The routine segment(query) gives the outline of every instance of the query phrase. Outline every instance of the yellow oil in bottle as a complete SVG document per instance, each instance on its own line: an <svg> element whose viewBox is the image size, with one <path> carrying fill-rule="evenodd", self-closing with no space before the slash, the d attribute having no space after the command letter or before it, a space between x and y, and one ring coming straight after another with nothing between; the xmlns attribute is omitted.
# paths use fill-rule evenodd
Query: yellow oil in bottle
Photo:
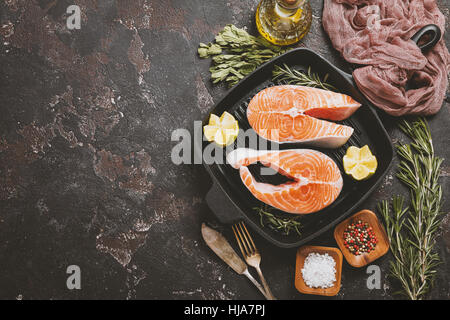
<svg viewBox="0 0 450 320"><path fill-rule="evenodd" d="M310 4L308 0L261 0L257 8L256 15L256 25L259 32L264 38L273 44L282 46L294 44L303 38L308 32L310 28L312 20L312 12Z"/></svg>

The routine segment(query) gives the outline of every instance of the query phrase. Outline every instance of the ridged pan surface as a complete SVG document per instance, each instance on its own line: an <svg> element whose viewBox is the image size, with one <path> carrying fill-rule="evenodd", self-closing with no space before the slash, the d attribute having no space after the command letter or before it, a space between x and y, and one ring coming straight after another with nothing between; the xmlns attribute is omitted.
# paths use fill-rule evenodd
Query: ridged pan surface
<svg viewBox="0 0 450 320"><path fill-rule="evenodd" d="M354 127L354 133L345 145L337 149L329 149L317 148L302 144L274 144L279 150L298 148L305 148L319 150L332 158L336 163L341 171L344 181L344 186L338 198L332 204L321 211L301 216L301 237L294 231L288 236L275 232L268 227L261 225L259 215L253 208L265 205L251 194L242 182L238 171L225 162L225 151L223 163L205 164L207 170L213 179L213 186L206 199L212 210L222 223L232 223L238 220L243 219L255 230L270 242L280 247L294 247L302 245L334 226L356 210L381 181L386 174L392 162L394 153L391 141L379 118L373 108L357 89L350 75L343 72L335 67L326 60L308 49L299 48L291 51L263 65L242 81L234 88L213 108L212 113L220 116L224 111L231 113L238 121L240 129L247 130L252 130L248 122L246 114L248 103L258 92L268 87L281 84L272 82L272 72L275 65L286 64L290 67L305 71L310 67L312 72L318 73L322 78L328 73L328 82L338 89L338 92L349 95L362 104L358 111L348 119L338 123ZM358 182L354 181L343 172L342 159L349 145L361 147L367 144L378 159L378 168L375 174L366 181ZM284 182L280 175L269 176L260 174L261 165L251 165L249 169L258 181L276 184ZM271 143L261 139L257 149L271 149ZM286 214L281 211L272 208L273 213ZM209 142L203 142L203 150L208 146ZM208 122L209 116L204 119L204 124ZM233 148L237 147L236 141Z"/></svg>

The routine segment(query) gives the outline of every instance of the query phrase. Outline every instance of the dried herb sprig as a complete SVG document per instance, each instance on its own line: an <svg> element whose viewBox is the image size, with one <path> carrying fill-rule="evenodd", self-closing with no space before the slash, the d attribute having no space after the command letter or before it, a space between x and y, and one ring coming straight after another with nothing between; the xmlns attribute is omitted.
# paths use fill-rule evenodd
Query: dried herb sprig
<svg viewBox="0 0 450 320"><path fill-rule="evenodd" d="M210 69L211 76L213 83L225 82L232 86L256 69L260 65L278 55L286 51L286 49L273 45L261 37L256 37L249 34L243 29L238 28L233 25L227 25L215 38L215 43L208 44L200 43L198 50L199 58L212 58L212 66Z"/></svg>
<svg viewBox="0 0 450 320"><path fill-rule="evenodd" d="M264 206L252 208L260 215L260 222L263 227L266 225L270 228L275 231L280 232L284 235L289 235L292 229L300 236L301 236L300 229L302 225L299 221L299 216L287 217L282 217L271 212L271 208L266 205Z"/></svg>
<svg viewBox="0 0 450 320"><path fill-rule="evenodd" d="M393 199L392 206L385 200L379 206L379 210L384 217L394 259L391 263L391 274L400 281L404 294L413 300L423 299L433 285L433 281L439 261L439 257L434 248L437 233L443 213L441 211L442 189L438 181L441 165L443 160L435 155L430 132L425 120L420 119L411 123L404 120L399 128L412 139L412 143L397 146L397 152L401 160L397 176L410 190L411 206L404 207L404 198L398 196Z"/></svg>
<svg viewBox="0 0 450 320"><path fill-rule="evenodd" d="M285 64L282 66L275 66L273 72L273 80L276 81L284 82L288 84L292 84L305 86L319 88L326 90L336 91L336 88L327 82L329 75L327 74L324 76L323 81L317 73L311 73L311 67L309 67L307 72L305 72L290 68L290 67Z"/></svg>

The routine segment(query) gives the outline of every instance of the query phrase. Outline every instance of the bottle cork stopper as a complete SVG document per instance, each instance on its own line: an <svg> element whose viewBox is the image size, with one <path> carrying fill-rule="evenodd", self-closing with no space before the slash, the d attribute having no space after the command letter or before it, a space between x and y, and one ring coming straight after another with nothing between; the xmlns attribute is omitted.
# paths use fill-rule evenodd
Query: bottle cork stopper
<svg viewBox="0 0 450 320"><path fill-rule="evenodd" d="M280 0L281 5L287 8L294 8L298 7L301 2L300 0Z"/></svg>

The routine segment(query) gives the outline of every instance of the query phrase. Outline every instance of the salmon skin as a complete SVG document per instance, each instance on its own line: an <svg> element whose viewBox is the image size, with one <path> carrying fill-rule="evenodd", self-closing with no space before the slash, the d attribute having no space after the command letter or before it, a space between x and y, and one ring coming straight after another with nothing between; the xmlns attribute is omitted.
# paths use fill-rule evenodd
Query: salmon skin
<svg viewBox="0 0 450 320"><path fill-rule="evenodd" d="M270 151L239 148L227 154L227 163L239 170L241 179L250 192L259 200L273 207L289 213L300 214L306 214L316 212L328 206L336 200L343 188L343 180L339 169L333 160L319 151L307 149L277 150ZM274 169L291 180L281 185L274 185L256 181L248 169L249 164L259 162L263 165Z"/></svg>
<svg viewBox="0 0 450 320"><path fill-rule="evenodd" d="M353 133L354 129L348 126L338 124L320 119L338 121L346 119L352 115L361 105L350 96L320 89L308 87L291 85L282 85L266 88L255 95L250 102L247 109L247 116L249 123L258 135L268 140L280 143L306 143L313 146L329 148L337 148L345 144Z"/></svg>

